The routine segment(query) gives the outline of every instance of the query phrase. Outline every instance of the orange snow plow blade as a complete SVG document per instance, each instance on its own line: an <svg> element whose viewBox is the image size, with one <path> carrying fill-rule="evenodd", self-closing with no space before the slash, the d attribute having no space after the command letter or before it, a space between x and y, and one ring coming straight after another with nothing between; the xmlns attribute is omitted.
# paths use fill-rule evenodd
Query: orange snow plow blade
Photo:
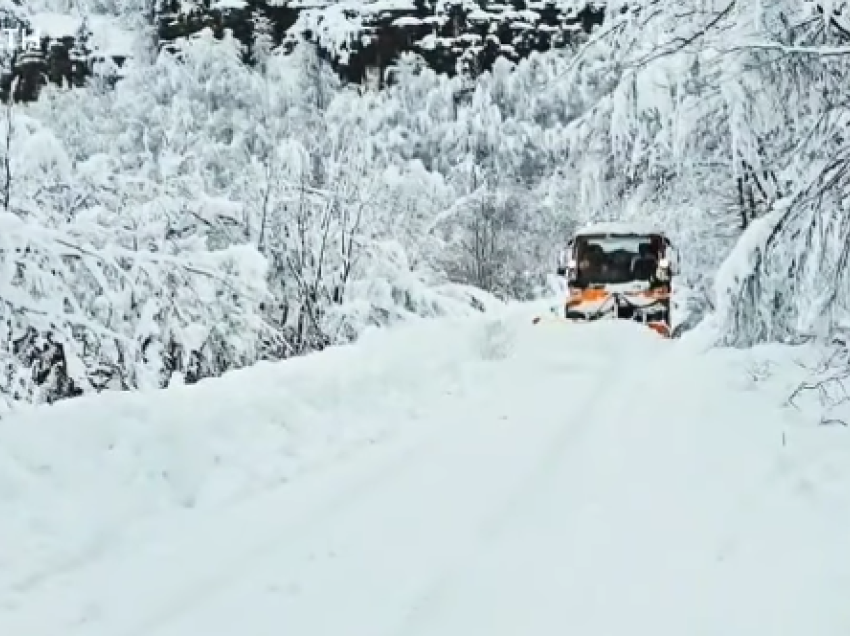
<svg viewBox="0 0 850 636"><path fill-rule="evenodd" d="M557 324L561 325L570 324L584 324L588 322L583 320L571 319L554 315L544 315L542 316L535 316L532 320L532 325L551 324ZM647 327L659 335L664 338L672 338L671 329L664 322L650 322L648 323L642 323Z"/></svg>
<svg viewBox="0 0 850 636"><path fill-rule="evenodd" d="M532 324L537 325L545 323L568 324L578 324L595 321L600 318L601 314L595 314L591 311L586 319L568 316L583 305L590 304L603 308L608 304L608 299L616 297L622 300L625 296L618 294L613 294L603 289L588 289L577 293L573 292L566 300L565 304L560 306L553 306L550 313L533 317ZM663 338L672 338L672 328L664 321L652 320L647 322L637 321L652 330ZM647 300L665 301L669 299L669 291L664 290L659 292L650 291L634 294L633 297L640 297ZM630 318L611 318L606 319L627 320L633 320Z"/></svg>

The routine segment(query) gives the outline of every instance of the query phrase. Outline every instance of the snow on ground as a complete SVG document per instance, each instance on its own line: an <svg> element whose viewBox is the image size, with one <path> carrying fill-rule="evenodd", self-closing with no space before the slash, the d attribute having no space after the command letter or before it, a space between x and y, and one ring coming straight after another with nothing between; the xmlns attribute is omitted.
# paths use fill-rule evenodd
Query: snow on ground
<svg viewBox="0 0 850 636"><path fill-rule="evenodd" d="M722 636L845 634L850 630L850 546L845 537L850 515L850 439L844 427L817 427L806 414L781 406L785 394L805 373L794 361L808 351L771 347L748 351L701 351L700 340L668 342L636 324L531 325L528 307L516 306L503 316L440 320L368 335L358 344L274 365L262 365L197 385L147 394L104 395L32 410L0 423L0 633L30 636L192 636L297 634L390 636L551 633Z"/></svg>

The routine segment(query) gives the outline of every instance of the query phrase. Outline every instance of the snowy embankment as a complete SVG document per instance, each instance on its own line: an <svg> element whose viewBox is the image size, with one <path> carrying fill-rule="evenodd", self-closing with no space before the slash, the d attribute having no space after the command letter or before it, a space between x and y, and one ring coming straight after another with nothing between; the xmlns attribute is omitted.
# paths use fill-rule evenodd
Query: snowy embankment
<svg viewBox="0 0 850 636"><path fill-rule="evenodd" d="M433 400L454 389L486 354L489 317L421 323L364 336L360 343L278 363L263 363L191 386L132 393L105 393L57 403L49 407L26 407L18 414L0 421L0 586L25 584L85 558L111 540L113 534L143 518L183 509L221 506L282 483L417 426L418 414Z"/></svg>
<svg viewBox="0 0 850 636"><path fill-rule="evenodd" d="M844 427L818 427L797 411L781 408L782 399L803 374L789 348L700 353L693 345L662 340L636 324L531 327L527 306L503 315L433 321L369 335L357 344L274 365L262 365L199 384L146 394L104 395L33 409L0 425L0 633L36 636L61 634L165 636L261 634L506 634L572 632L591 635L649 631L661 635L844 634L850 626L850 543L850 444Z"/></svg>

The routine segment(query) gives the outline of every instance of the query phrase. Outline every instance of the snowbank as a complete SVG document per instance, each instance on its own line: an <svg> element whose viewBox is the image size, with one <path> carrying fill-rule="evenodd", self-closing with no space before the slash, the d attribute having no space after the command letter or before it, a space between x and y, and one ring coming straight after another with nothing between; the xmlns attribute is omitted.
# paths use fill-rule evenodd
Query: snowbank
<svg viewBox="0 0 850 636"><path fill-rule="evenodd" d="M0 587L37 580L43 573L62 568L108 541L114 534L146 517L180 509L223 505L318 469L416 424L418 407L457 387L487 359L499 356L504 324L529 322L527 308L515 307L500 317L441 319L367 334L358 343L275 364L265 363L193 385L152 392L108 393L69 400L47 407L27 407L0 422L0 582Z"/></svg>

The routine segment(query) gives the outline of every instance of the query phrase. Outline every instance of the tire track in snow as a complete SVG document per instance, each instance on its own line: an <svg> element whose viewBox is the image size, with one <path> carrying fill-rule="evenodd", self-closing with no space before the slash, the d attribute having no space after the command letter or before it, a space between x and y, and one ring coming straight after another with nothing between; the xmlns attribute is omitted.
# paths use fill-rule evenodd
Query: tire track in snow
<svg viewBox="0 0 850 636"><path fill-rule="evenodd" d="M249 576L205 595L194 603L155 625L162 635L194 633L207 628L204 620L221 630L223 624L229 624L240 611L237 599L253 604L258 612L265 603L268 611L278 617L274 622L285 631L288 623L312 625L313 633L326 633L321 627L330 617L323 609L327 598L345 599L334 610L339 615L353 614L345 621L351 624L377 621L368 631L376 634L394 631L417 598L434 586L432 576L435 571L449 576L465 556L494 527L509 520L510 512L504 510L523 500L523 495L558 466L558 453L569 445L574 419L566 421L558 409L554 414L547 413L526 436L517 425L525 425L522 409L539 401L541 395L563 386L564 376L556 371L542 384L538 381L512 402L496 401L496 409L482 417L482 411L493 404L492 395L515 390L513 372L469 404L466 400L460 414L455 407L448 427L440 427L448 433L444 442L386 487L367 492L355 505L333 518L333 525L312 533L296 545L282 544L266 554L267 560ZM608 378L613 359L594 369L577 386L580 423L585 421L581 414L592 408L590 402L616 375ZM362 613L377 601L368 589L359 589L353 572L369 572L367 581L360 581L360 588L389 583L400 574L394 564L407 561L412 573L421 571L380 599L380 610ZM272 601L264 600L264 589L298 590L291 596ZM218 618L211 624L198 609L209 607ZM330 558L321 564L313 561L313 555L324 554ZM234 623L233 629L247 629L245 621ZM437 526L427 529L434 518L445 520ZM540 457L550 455L549 462L541 462Z"/></svg>
<svg viewBox="0 0 850 636"><path fill-rule="evenodd" d="M165 607L136 627L126 632L124 636L147 636L203 605L212 596L222 591L278 553L285 552L296 537L321 535L323 527L344 519L362 504L365 497L374 498L384 491L393 488L403 476L416 471L424 465L432 464L437 450L443 445L450 449L455 445L451 437L455 432L452 426L435 423L425 431L424 440L399 455L397 449L391 452L389 462L384 468L370 472L368 477L357 481L357 485L334 493L309 517L300 519L295 525L286 525L269 533L267 539L253 542L248 550L229 557L225 567L219 567L201 582L185 587L181 593L170 598ZM610 364L593 371L601 376L594 386L603 384ZM484 440L488 429L494 422L484 422L485 426L475 438L477 442ZM489 396L475 393L469 397L489 403Z"/></svg>
<svg viewBox="0 0 850 636"><path fill-rule="evenodd" d="M363 495L389 483L429 454L430 450L441 442L442 427L435 426L406 435L396 443L366 451L344 467L317 475L315 481L304 477L293 489L291 484L282 484L230 511L235 514L232 518L222 519L219 510L195 517L188 524L196 531L207 521L212 527L204 538L204 553L211 552L224 558L189 560L193 574L174 584L165 581L161 588L176 587L176 592L167 594L167 600L152 603L152 607L143 620L126 626L127 617L118 609L113 615L90 616L90 608L99 604L99 595L93 590L73 584L73 577L58 576L54 581L45 581L38 592L32 590L20 612L0 613L0 632L36 635L27 624L15 622L15 614L26 620L28 614L38 615L31 606L50 605L54 628L44 627L45 636L57 633L89 632L95 624L109 634L145 635L199 604L207 597L229 585L231 580L251 570L280 545L304 535L355 506ZM144 558L144 553L122 554L79 570L78 574L94 574L95 580L107 586L113 575L106 572L117 564L123 571L123 588L117 598L137 610L151 592L145 588L144 575L154 561L169 569L170 577L181 570L174 562L187 556L197 546L196 542L187 542L187 537L196 535L181 533L176 543L167 545L164 551ZM284 510L293 503L295 507L271 527L259 531L239 522L239 518L255 519L250 513L258 508ZM234 550L233 536L242 538ZM144 545L140 547L161 550L161 546ZM344 474L354 479L340 479ZM129 597L137 600L129 604Z"/></svg>
<svg viewBox="0 0 850 636"><path fill-rule="evenodd" d="M261 564L266 557L294 538L311 532L317 526L327 524L335 518L343 516L359 502L362 496L390 483L401 474L409 470L429 454L430 450L442 441L440 426L429 431L424 440L418 439L416 443L400 453L395 453L377 469L369 471L366 475L338 491L334 491L308 514L294 523L275 525L274 529L257 541L252 541L248 549L232 555L213 572L202 580L185 587L182 593L171 597L166 606L148 617L144 622L124 632L125 636L146 636L203 603L209 597L230 585L233 581Z"/></svg>
<svg viewBox="0 0 850 636"><path fill-rule="evenodd" d="M537 441L532 440L531 448L521 452L520 456L528 454L534 458L545 457L543 462L532 459L531 469L527 469L524 476L517 478L519 485L507 499L500 497L490 513L466 513L474 516L457 529L465 539L460 546L461 550L448 548L460 557L454 563L463 563L463 556L472 546L497 535L499 526L509 521L511 509L523 500L525 494L535 489L536 485L557 467L559 456L570 445L574 436L580 436L581 431L577 430L573 420L578 416L582 429L589 424L583 415L594 408L592 401L613 380L616 386L616 373L612 378L609 374L616 364L615 359L609 359L602 369L594 369L589 391L580 400L578 415L567 421L559 420L558 425L550 421L545 424L547 429L554 429L554 435L548 435L543 443L540 442L541 432L536 432ZM438 426L429 445L414 457L400 458L406 468L391 476L395 478L384 487L362 489L362 496L346 499L347 505L338 507L328 518L334 520L334 526L356 527L367 510L376 510L369 519L380 514L381 505L391 505L397 497L406 496L402 491L386 496L380 495L389 488L396 489L396 482L403 482L409 474L415 483L425 474L429 473L435 463L440 465L439 459L449 460L451 465L456 459L456 453L465 454L460 450L472 440L477 444L486 443L489 429L498 422L482 420L471 424L472 428L466 430L467 436L471 431L476 434L462 441L451 438L453 427ZM320 531L307 534L310 538L294 550L292 545L286 545L286 538L278 535L273 545L264 546L249 563L241 563L237 571L227 571L227 581L219 580L217 584L187 590L187 595L179 600L169 603L169 611L159 613L156 618L146 621L140 629L131 631L125 636L148 636L156 630L177 626L170 624L189 617L195 609L211 602L211 597L227 588L241 587L244 581L230 581L251 570L257 575L262 576L261 571L255 568L263 559L276 564L275 569L280 572L291 572L307 566L306 574L311 572L307 548L318 550L334 534L333 530L326 532ZM481 465L474 463L467 465L478 474L469 476L463 488L468 490L471 483L486 483L486 476L498 469L496 464L491 464L486 461ZM517 435L517 431L502 428L498 435L508 441ZM333 572L317 576L333 577L322 583L322 578L316 585L337 585ZM439 496L440 490L429 484L429 489L422 494ZM505 424L512 428L520 419L517 413ZM522 458L518 467L515 463L509 473L516 472L516 468L522 469L528 460ZM356 560L360 558L357 553L337 556ZM560 381L557 377L553 384L558 387ZM449 567L447 577L456 568ZM450 433L443 441L442 432ZM471 526L472 532L468 532L464 525ZM441 442L445 444L442 449L437 448ZM398 534L399 538L405 539L405 534ZM356 529L346 531L356 534ZM410 605L407 600L402 607ZM416 492L411 484L411 493ZM481 494L487 495L486 489Z"/></svg>
<svg viewBox="0 0 850 636"><path fill-rule="evenodd" d="M393 636L410 636L427 627L429 618L434 616L441 605L445 603L453 591L453 585L479 554L505 534L524 509L534 508L543 490L566 460L579 449L581 441L597 423L595 415L602 409L610 406L598 397L606 392L624 395L617 407L638 391L638 386L622 392L624 371L618 367L618 359L613 357L601 371L593 390L583 399L578 409L564 419L551 441L542 451L540 459L512 493L485 519L474 538L466 547L461 558L443 570L434 578L409 611L400 625L392 631Z"/></svg>

